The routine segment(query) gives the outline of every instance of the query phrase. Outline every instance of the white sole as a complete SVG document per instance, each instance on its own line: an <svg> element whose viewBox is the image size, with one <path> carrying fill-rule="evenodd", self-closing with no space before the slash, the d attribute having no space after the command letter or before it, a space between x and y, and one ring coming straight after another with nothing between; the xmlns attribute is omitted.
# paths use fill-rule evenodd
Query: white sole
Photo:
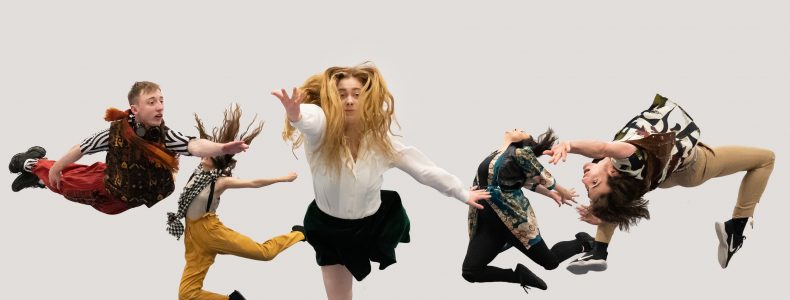
<svg viewBox="0 0 790 300"><path fill-rule="evenodd" d="M568 265L566 269L572 273L578 275L585 274L590 271L594 271L599 272L607 270L607 264L606 260L591 260L589 261L577 262L573 262Z"/></svg>
<svg viewBox="0 0 790 300"><path fill-rule="evenodd" d="M724 223L716 222L715 224L715 228L719 242L718 253L718 259L719 263L722 268L727 268L728 244L727 240L728 236L726 232Z"/></svg>

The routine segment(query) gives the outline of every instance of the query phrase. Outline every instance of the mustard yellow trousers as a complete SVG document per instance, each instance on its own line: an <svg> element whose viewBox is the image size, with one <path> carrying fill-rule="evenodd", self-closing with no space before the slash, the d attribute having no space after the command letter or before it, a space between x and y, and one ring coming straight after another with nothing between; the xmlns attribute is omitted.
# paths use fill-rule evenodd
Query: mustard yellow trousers
<svg viewBox="0 0 790 300"><path fill-rule="evenodd" d="M184 300L200 299L227 300L228 296L202 290L204 280L210 267L214 262L217 254L228 254L255 260L269 261L281 252L298 242L304 239L304 235L297 231L275 237L263 243L259 243L246 236L224 226L215 214L207 213L198 220L187 220L184 238L186 263L179 288L179 299Z"/></svg>

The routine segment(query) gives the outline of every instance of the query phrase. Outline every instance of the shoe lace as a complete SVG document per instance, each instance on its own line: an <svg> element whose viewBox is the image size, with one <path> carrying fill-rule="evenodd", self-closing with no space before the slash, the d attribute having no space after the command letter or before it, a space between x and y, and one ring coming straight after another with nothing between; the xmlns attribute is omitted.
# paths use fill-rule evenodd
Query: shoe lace
<svg viewBox="0 0 790 300"><path fill-rule="evenodd" d="M742 247L743 243L743 242L746 238L746 236L741 236L740 240L739 240L738 244L735 248L733 252L734 253L736 252Z"/></svg>
<svg viewBox="0 0 790 300"><path fill-rule="evenodd" d="M530 290L529 286L528 286L524 284L521 285L521 286L525 292L525 293L529 294L529 290L528 292L529 288Z"/></svg>

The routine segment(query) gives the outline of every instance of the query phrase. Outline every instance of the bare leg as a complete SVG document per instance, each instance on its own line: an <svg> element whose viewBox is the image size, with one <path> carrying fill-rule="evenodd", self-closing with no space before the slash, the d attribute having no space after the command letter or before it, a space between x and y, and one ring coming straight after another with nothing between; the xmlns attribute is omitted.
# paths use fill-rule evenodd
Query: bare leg
<svg viewBox="0 0 790 300"><path fill-rule="evenodd" d="M338 265L323 266L321 267L325 289L327 294L328 300L352 300L352 275L345 266L337 264Z"/></svg>

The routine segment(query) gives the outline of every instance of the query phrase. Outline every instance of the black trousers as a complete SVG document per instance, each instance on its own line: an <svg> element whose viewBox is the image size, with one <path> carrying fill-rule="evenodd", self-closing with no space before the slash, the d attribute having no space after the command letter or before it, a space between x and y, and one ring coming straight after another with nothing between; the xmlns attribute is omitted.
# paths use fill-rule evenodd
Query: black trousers
<svg viewBox="0 0 790 300"><path fill-rule="evenodd" d="M576 239L557 243L549 250L544 240L542 240L528 249L515 237L495 213L488 203L483 203L484 209L478 212L478 221L475 235L471 237L462 267L462 277L470 282L504 282L519 283L519 278L513 269L503 269L489 265L498 254L502 252L508 243L519 250L532 260L548 270L556 269L562 261L582 252L583 247L581 242Z"/></svg>

